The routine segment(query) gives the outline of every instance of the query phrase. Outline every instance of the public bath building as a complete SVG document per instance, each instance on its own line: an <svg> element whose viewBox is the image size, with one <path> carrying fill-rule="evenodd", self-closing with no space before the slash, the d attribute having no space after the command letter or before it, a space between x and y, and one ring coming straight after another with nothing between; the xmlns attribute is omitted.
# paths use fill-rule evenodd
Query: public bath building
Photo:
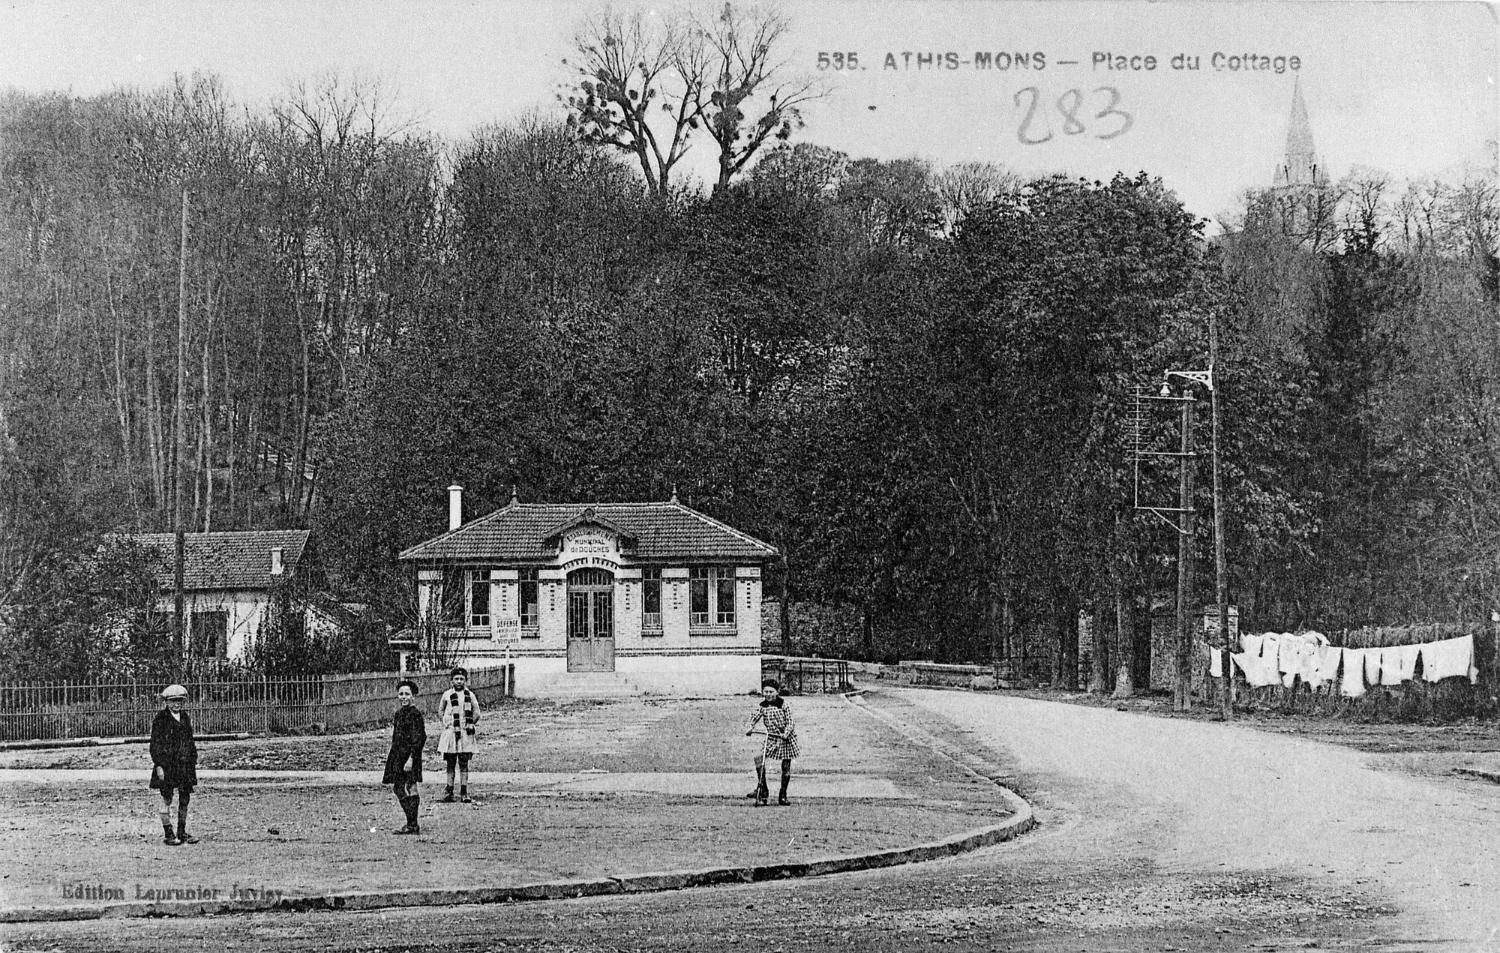
<svg viewBox="0 0 1500 953"><path fill-rule="evenodd" d="M675 492L670 502L566 504L510 502L506 507L464 523L461 486L449 487L449 532L400 553L417 571L419 617L462 661L478 667L508 657L516 664L516 690L521 695L550 694L613 680L642 691L710 694L755 691L760 676L762 568L778 554L775 548L678 502Z"/></svg>

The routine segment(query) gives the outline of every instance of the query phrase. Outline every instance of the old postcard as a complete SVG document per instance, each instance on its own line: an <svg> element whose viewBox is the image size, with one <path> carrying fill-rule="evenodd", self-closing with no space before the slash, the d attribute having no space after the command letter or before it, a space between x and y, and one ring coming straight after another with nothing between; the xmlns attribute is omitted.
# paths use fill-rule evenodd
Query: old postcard
<svg viewBox="0 0 1500 953"><path fill-rule="evenodd" d="M1500 84L1500 20L1490 3L1134 0L239 0L13 0L0 6L0 947L18 950L943 950L1500 949Z"/></svg>

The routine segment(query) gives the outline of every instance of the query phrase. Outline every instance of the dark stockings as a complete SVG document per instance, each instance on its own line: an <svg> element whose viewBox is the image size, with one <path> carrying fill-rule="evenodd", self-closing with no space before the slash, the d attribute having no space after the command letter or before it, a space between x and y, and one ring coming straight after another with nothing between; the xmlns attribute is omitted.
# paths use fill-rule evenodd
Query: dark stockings
<svg viewBox="0 0 1500 953"><path fill-rule="evenodd" d="M176 835L179 840L186 841L188 836L187 831L187 820L191 795L187 790L180 790L177 814L177 826Z"/></svg>
<svg viewBox="0 0 1500 953"><path fill-rule="evenodd" d="M406 820L406 826L396 833L419 833L418 815L420 802L420 796L415 794L412 786L404 782L399 782L393 785L393 791L404 812Z"/></svg>

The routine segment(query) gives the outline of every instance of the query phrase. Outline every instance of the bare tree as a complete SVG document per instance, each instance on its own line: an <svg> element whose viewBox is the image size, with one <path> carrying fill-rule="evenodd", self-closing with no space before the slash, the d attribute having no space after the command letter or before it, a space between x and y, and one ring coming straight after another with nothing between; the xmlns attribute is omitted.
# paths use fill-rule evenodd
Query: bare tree
<svg viewBox="0 0 1500 953"><path fill-rule="evenodd" d="M739 7L727 2L712 16L648 17L609 9L584 21L574 39L576 77L559 97L570 107L570 123L586 141L616 149L633 157L655 196L670 195L673 172L688 152L694 132L705 131L716 145L718 172L714 190L722 189L745 168L770 139L785 140L802 124L801 107L826 94L823 84L812 78L789 78L776 53L791 22L774 9Z"/></svg>
<svg viewBox="0 0 1500 953"><path fill-rule="evenodd" d="M766 151L755 165L750 175L752 187L760 191L794 195L805 201L818 200L835 194L848 170L849 156L843 152L811 143L802 142L795 145L780 144Z"/></svg>
<svg viewBox="0 0 1500 953"><path fill-rule="evenodd" d="M563 98L571 110L569 122L586 141L608 146L633 156L654 195L668 195L672 171L687 153L690 131L700 124L701 96L694 83L701 82L702 68L689 55L681 21L668 18L649 23L639 12L628 16L610 8L584 22L573 41L580 60L573 64L580 78ZM665 114L665 122L656 113Z"/></svg>
<svg viewBox="0 0 1500 953"><path fill-rule="evenodd" d="M970 213L1008 192L1019 189L1024 184L1020 176L993 163L983 162L967 162L947 166L933 178L933 185L939 197L943 234L951 234Z"/></svg>
<svg viewBox="0 0 1500 953"><path fill-rule="evenodd" d="M776 59L776 50L790 26L790 20L774 8L738 7L727 0L714 18L696 17L693 35L680 61L683 70L704 66L707 74L695 85L703 97L699 105L707 131L717 146L718 176L714 191L723 190L771 137L782 142L803 125L801 108L827 94L826 86L811 76L787 76L787 63Z"/></svg>

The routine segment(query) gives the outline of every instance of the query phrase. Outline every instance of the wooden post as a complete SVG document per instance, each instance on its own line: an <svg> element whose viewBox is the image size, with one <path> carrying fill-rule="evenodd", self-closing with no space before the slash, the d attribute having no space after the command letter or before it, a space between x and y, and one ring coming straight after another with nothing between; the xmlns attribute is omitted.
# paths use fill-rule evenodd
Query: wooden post
<svg viewBox="0 0 1500 953"><path fill-rule="evenodd" d="M1220 429L1219 396L1220 381L1216 372L1217 349L1217 323L1214 312L1210 312L1210 354L1209 375L1211 410L1211 450L1214 523L1216 592L1221 640L1221 701L1223 718L1232 720L1233 710L1232 689L1233 685L1231 627L1229 618L1223 510L1224 500L1221 481L1219 433Z"/></svg>
<svg viewBox="0 0 1500 953"><path fill-rule="evenodd" d="M184 583L185 541L183 518L183 490L182 469L184 461L185 425L186 300L187 278L187 238L189 203L189 193L185 189L183 193L180 241L179 290L176 363L176 382L174 408L173 473L173 528L175 539L174 580L174 597L175 619L174 630L175 648L180 663L186 652Z"/></svg>
<svg viewBox="0 0 1500 953"><path fill-rule="evenodd" d="M1182 402L1179 493L1182 523L1179 536L1177 606L1176 685L1174 689L1174 711L1188 711L1191 707L1191 662L1194 627L1191 620L1197 615L1193 610L1194 592L1194 554L1195 514L1193 510L1194 493L1193 422L1194 399L1191 390L1186 390Z"/></svg>

